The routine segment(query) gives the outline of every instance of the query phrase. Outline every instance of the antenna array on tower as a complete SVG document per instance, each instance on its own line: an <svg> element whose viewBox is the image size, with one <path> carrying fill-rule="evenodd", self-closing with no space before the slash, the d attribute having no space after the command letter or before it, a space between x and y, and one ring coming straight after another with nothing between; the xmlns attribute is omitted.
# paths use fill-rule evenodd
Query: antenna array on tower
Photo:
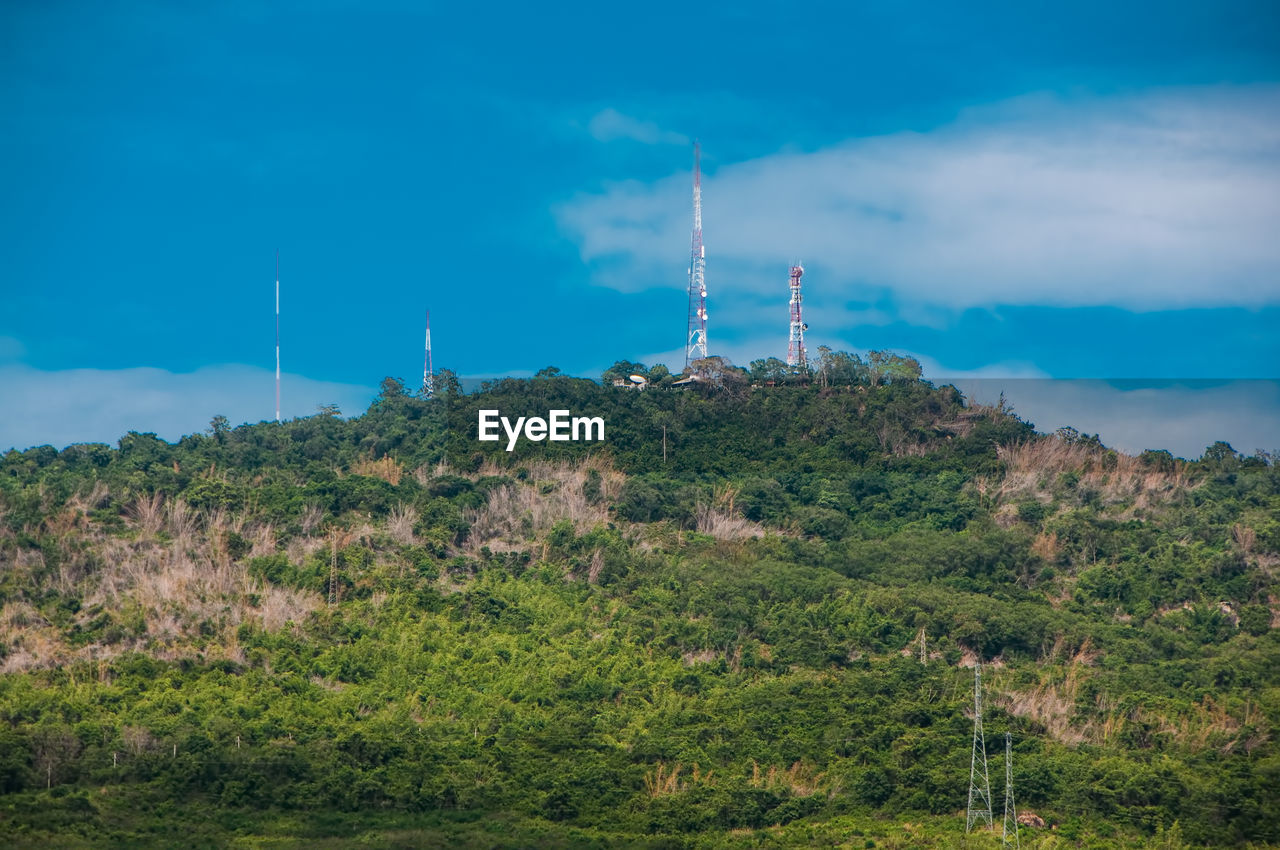
<svg viewBox="0 0 1280 850"><path fill-rule="evenodd" d="M798 263L791 267L789 281L791 297L790 302L790 328L787 361L788 366L803 369L807 367L807 359L804 341L804 332L807 328L802 319L801 305L802 301L801 286L801 278L804 272L803 265Z"/></svg>
<svg viewBox="0 0 1280 850"><path fill-rule="evenodd" d="M693 360L707 358L707 324L705 272L705 251L702 241L701 195L700 186L700 149L696 141L694 151L695 157L693 191L693 223L691 257L689 269L688 295L689 301L686 350L686 369Z"/></svg>

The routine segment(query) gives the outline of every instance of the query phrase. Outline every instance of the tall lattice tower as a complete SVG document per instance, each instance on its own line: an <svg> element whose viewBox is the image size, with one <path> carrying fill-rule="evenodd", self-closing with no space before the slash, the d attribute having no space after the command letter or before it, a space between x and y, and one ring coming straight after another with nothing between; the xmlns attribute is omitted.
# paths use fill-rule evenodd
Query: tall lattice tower
<svg viewBox="0 0 1280 850"><path fill-rule="evenodd" d="M798 263L791 267L789 280L790 290L790 324L789 343L787 361L788 366L802 369L807 367L807 359L804 341L804 331L808 329L802 318L802 309L801 278L804 272L803 266Z"/></svg>
<svg viewBox="0 0 1280 850"><path fill-rule="evenodd" d="M966 832L970 831L975 823L980 820L985 820L988 827L993 826L990 787L984 734L982 720L980 663L976 663L974 683L974 727L966 820Z"/></svg>
<svg viewBox="0 0 1280 850"><path fill-rule="evenodd" d="M1005 732L1005 801L1002 828L1002 848L1012 848L1020 850L1020 842L1018 832L1018 823L1013 788L1011 745L1011 733Z"/></svg>
<svg viewBox="0 0 1280 850"><path fill-rule="evenodd" d="M695 141L694 156L693 204L693 222L691 256L688 287L688 311L686 357L686 369L693 360L707 358L707 322L705 273L705 251L702 239L701 193L700 186L700 147Z"/></svg>

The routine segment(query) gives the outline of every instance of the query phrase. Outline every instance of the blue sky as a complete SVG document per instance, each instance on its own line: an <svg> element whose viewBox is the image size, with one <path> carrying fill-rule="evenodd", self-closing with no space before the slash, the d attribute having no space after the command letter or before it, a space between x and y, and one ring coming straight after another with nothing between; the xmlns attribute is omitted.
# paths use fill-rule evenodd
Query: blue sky
<svg viewBox="0 0 1280 850"><path fill-rule="evenodd" d="M115 439L124 429L153 430L169 438L204 427L215 412L243 422L272 415L274 251L281 251L285 415L309 415L321 401L361 410L384 374L419 380L423 310L432 309L436 363L467 375L527 374L547 365L591 376L621 357L681 365L692 139L702 141L711 349L740 362L786 352L786 266L803 259L811 343L858 351L885 347L918 355L932 378L1280 378L1280 13L1274 3L1072 4L619 4L229 3L214 4L14 2L0 9L0 446Z"/></svg>

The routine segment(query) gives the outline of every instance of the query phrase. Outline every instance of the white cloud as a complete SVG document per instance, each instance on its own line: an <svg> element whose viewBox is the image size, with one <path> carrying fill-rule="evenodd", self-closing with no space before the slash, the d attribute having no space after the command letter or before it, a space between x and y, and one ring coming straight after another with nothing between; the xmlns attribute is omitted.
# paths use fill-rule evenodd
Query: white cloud
<svg viewBox="0 0 1280 850"><path fill-rule="evenodd" d="M913 352L903 352L921 363L924 378L938 385L955 382L959 380L1024 379L1050 379L1049 374L1032 362L1009 360L986 364L970 369L958 369L945 366L931 356Z"/></svg>
<svg viewBox="0 0 1280 850"><path fill-rule="evenodd" d="M210 418L221 413L234 423L274 418L274 372L242 365L209 366L190 373L176 373L154 368L137 368L114 370L86 369L43 371L23 365L2 365L0 375L0 451L46 444L62 447L75 442L114 442L128 431L153 432L168 440L208 429ZM282 375L282 417L313 415L318 404L337 403L345 415L363 413L376 391L372 388Z"/></svg>
<svg viewBox="0 0 1280 850"><path fill-rule="evenodd" d="M952 381L969 399L992 404L1003 394L1016 415L1034 424L1037 430L1047 434L1067 425L1084 433L1097 434L1105 445L1133 454L1149 449L1165 449L1180 457L1198 458L1207 446L1221 439L1247 455L1259 449L1280 450L1280 381L1246 380L1214 384L1206 381L1144 386L1095 380L1031 380L984 378L963 378Z"/></svg>
<svg viewBox="0 0 1280 850"><path fill-rule="evenodd" d="M19 361L24 355L26 350L21 341L13 337L4 336L0 336L0 363L13 362Z"/></svg>
<svg viewBox="0 0 1280 850"><path fill-rule="evenodd" d="M815 286L850 299L870 300L890 290L899 302L950 308L1001 304L1112 305L1135 309L1228 305L1256 307L1280 298L1280 89L1269 87L1186 89L1113 99L1024 98L962 114L954 123L933 131L856 139L815 152L788 152L727 166L704 178L704 225L711 305L735 291L769 292L777 288L778 270L794 258L804 258ZM689 176L682 173L654 184L627 182L608 186L602 194L580 196L556 210L560 226L576 241L598 284L630 292L658 285L683 286L690 225Z"/></svg>
<svg viewBox="0 0 1280 850"><path fill-rule="evenodd" d="M595 139L602 142L629 140L651 145L661 144L688 145L690 140L682 134L664 130L655 123L638 119L619 112L612 108L607 108L593 116L588 125L588 130Z"/></svg>

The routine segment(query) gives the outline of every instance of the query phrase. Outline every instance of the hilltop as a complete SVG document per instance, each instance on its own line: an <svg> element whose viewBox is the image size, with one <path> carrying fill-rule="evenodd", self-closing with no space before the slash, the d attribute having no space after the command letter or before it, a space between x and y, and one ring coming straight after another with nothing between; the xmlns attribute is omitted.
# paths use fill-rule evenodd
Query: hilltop
<svg viewBox="0 0 1280 850"><path fill-rule="evenodd" d="M1022 833L1023 847L1280 846L1280 661L1275 570L1280 563L1280 471L1269 456L1243 457L1221 443L1190 463L1156 451L1128 457L1070 429L1044 436L1004 408L969 405L954 388L924 383L903 359L874 370L833 371L809 386L736 378L674 390L663 373L644 391L555 375L492 382L468 395L443 380L438 398L421 399L390 378L367 413L230 427L223 419L175 443L132 432L118 442L11 452L0 458L0 821L18 845L228 843L236 834L290 846L618 846L994 846L999 837L963 835L972 727L972 665L984 664L987 741L998 830L1003 793L1003 733L1012 733L1017 804L1047 821ZM479 410L534 417L559 408L605 420L604 442L477 442Z"/></svg>

